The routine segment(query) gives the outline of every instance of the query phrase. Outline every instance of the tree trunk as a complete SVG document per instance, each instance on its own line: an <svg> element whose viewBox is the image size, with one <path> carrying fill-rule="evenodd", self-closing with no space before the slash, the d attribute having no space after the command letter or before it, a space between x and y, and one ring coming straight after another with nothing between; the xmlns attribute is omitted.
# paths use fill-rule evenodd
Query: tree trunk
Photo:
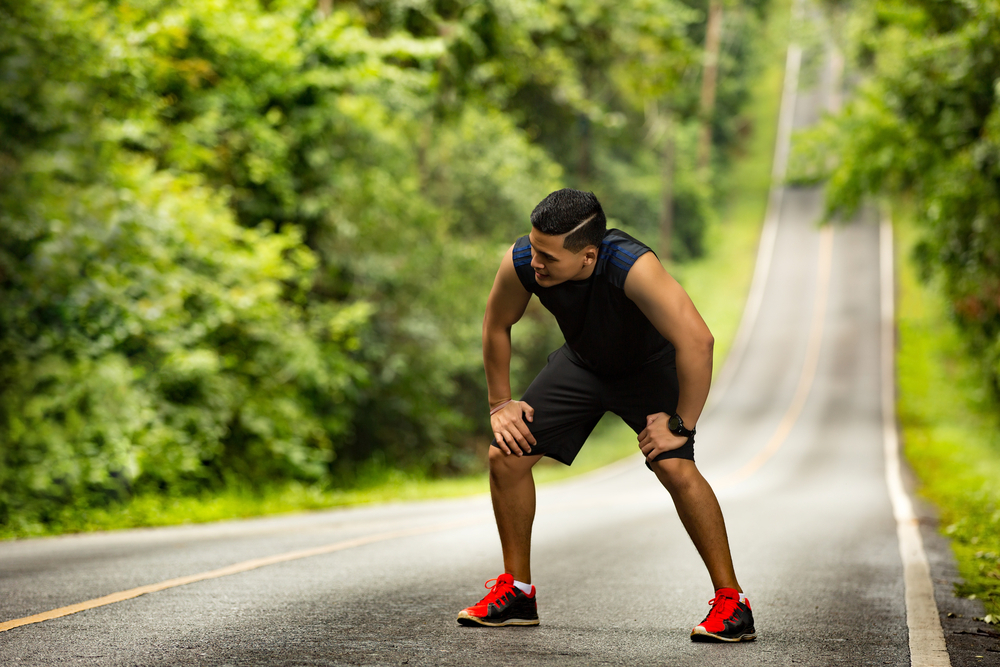
<svg viewBox="0 0 1000 667"><path fill-rule="evenodd" d="M592 160L591 132L590 121L588 117L584 115L580 115L578 120L580 129L578 143L579 149L577 169L577 175L579 182L579 187L585 188L591 181L593 171Z"/></svg>
<svg viewBox="0 0 1000 667"><path fill-rule="evenodd" d="M700 106L701 124L698 148L698 169L704 173L708 168L710 163L712 132L712 120L714 113L717 83L719 52L720 48L723 11L722 0L710 0L704 51L703 75L700 96Z"/></svg>
<svg viewBox="0 0 1000 667"><path fill-rule="evenodd" d="M662 262L669 262L671 258L671 245L674 221L674 188L675 148L673 118L672 112L666 111L664 123L665 126L661 161L662 178L661 191L661 209L659 225L660 233L659 257Z"/></svg>
<svg viewBox="0 0 1000 667"><path fill-rule="evenodd" d="M430 168L428 164L428 153L431 147L433 135L434 118L432 112L428 110L426 113L426 117L423 123L417 145L417 163L419 178L419 189L422 194L428 194L431 179Z"/></svg>

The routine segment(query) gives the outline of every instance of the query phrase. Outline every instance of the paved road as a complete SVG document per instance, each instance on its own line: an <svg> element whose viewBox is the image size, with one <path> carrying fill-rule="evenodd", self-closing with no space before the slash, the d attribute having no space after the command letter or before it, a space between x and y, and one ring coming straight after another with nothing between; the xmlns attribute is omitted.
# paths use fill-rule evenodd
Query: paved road
<svg viewBox="0 0 1000 667"><path fill-rule="evenodd" d="M728 522L738 573L755 609L759 641L736 646L691 644L687 633L708 611L711 584L666 495L637 456L597 473L540 489L533 564L542 624L536 628L472 629L456 625L455 613L484 594L480 583L502 570L488 498L392 505L212 525L0 543L0 621L15 619L116 592L253 559L333 544L329 552L182 586L0 633L1 665L793 665L910 665L902 567L884 472L880 407L878 226L864 217L831 233L818 230L819 192L807 188L784 192L771 268L760 312L738 370L699 427L698 462L716 486ZM826 101L822 92L802 91L795 106L796 125L810 124Z"/></svg>

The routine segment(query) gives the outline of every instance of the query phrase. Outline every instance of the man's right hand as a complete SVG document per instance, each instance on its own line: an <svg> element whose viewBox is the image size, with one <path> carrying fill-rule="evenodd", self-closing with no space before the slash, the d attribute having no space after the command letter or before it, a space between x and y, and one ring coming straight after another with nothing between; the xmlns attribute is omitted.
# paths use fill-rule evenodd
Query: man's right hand
<svg viewBox="0 0 1000 667"><path fill-rule="evenodd" d="M529 422L533 421L534 409L528 404L522 401L512 401L490 416L491 424L497 444L504 454L520 456L531 453L531 446L536 444L536 441L525 423L525 419Z"/></svg>

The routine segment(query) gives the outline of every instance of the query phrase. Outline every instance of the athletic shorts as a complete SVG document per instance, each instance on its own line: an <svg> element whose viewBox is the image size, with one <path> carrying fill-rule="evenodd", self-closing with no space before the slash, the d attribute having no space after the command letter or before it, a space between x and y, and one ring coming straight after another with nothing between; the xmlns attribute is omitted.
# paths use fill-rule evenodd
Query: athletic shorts
<svg viewBox="0 0 1000 667"><path fill-rule="evenodd" d="M561 348L549 355L547 364L537 376L520 399L534 408L534 420L526 423L537 444L532 447L531 455L542 454L569 466L605 412L613 412L622 418L637 434L646 428L646 416L661 412L672 415L676 412L678 397L678 379L673 355L648 362L634 372L610 378L597 375L570 360ZM694 438L690 437L682 447L659 454L654 460L674 458L694 460ZM491 444L497 446L495 438Z"/></svg>

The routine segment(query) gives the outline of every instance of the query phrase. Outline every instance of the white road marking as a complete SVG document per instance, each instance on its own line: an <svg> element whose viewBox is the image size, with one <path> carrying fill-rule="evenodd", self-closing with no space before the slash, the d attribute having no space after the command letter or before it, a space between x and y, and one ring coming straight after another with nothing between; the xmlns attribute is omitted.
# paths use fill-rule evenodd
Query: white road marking
<svg viewBox="0 0 1000 667"><path fill-rule="evenodd" d="M950 661L943 634L928 563L923 546L916 515L902 481L895 407L895 348L893 242L892 222L888 214L883 213L880 222L881 356L881 399L886 482L896 522L900 553L904 568L905 603L912 667L950 667Z"/></svg>
<svg viewBox="0 0 1000 667"><path fill-rule="evenodd" d="M801 48L794 43L788 46L784 81L768 202L760 240L753 278L742 317L727 358L713 386L705 412L710 412L718 405L733 379L744 356L761 307L771 266L784 190L793 124L802 54Z"/></svg>

